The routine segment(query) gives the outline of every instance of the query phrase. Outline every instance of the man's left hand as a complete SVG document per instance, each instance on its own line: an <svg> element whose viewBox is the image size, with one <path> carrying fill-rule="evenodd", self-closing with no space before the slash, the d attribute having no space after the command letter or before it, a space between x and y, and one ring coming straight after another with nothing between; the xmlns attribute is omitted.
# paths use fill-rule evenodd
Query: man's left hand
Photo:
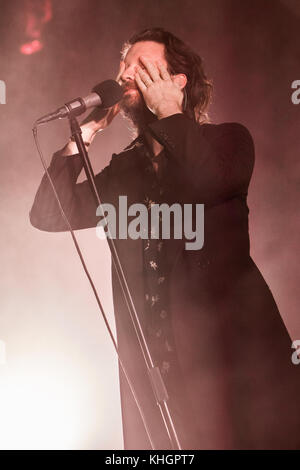
<svg viewBox="0 0 300 470"><path fill-rule="evenodd" d="M178 113L182 113L183 91L181 90L180 85L176 83L169 73L166 68L161 62L157 62L157 65L142 56L141 55L140 60L144 65L146 69L142 69L139 65L137 67L135 76L135 80L139 88L143 95L146 104L150 111L156 115L160 119Z"/></svg>

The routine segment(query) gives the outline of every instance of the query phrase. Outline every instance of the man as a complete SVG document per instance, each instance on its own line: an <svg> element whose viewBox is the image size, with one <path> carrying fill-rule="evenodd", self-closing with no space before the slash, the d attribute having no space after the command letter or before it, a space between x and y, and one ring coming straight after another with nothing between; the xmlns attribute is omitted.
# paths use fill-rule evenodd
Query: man
<svg viewBox="0 0 300 470"><path fill-rule="evenodd" d="M99 130L107 127L119 111L130 120L137 132L137 138L122 153L113 156L109 165L96 176L96 183L103 201L118 207L118 195L127 195L128 205L145 202L150 208L153 203L200 203L205 205L205 223L204 248L194 251L186 251L184 240L129 240L116 240L117 248L151 353L160 370L169 394L169 406L180 441L184 449L300 448L299 370L291 362L291 341L269 289L249 254L247 193L254 162L253 142L248 130L240 124L230 123L216 125L205 123L205 114L209 100L211 86L204 73L200 57L174 35L158 27L133 36L123 47L118 80L125 90L123 101L104 115L95 110L81 126L87 148ZM169 444L122 294L113 268L113 290L119 350L136 389L156 448L169 448ZM74 142L70 141L65 148L54 155L49 170L66 213L74 230L97 226L96 208L88 183L75 183L83 166ZM125 449L151 448L136 406L123 375L120 370L121 401ZM44 175L30 214L31 223L40 230L63 231L66 227L48 181Z"/></svg>

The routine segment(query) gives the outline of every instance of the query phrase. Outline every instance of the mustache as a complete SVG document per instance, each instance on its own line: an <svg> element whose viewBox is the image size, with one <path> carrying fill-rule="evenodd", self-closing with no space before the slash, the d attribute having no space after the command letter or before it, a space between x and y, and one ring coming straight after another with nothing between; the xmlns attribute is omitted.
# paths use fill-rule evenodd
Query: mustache
<svg viewBox="0 0 300 470"><path fill-rule="evenodd" d="M139 90L135 84L131 82L127 82L127 83L121 85L123 92L125 92L131 89L139 91Z"/></svg>

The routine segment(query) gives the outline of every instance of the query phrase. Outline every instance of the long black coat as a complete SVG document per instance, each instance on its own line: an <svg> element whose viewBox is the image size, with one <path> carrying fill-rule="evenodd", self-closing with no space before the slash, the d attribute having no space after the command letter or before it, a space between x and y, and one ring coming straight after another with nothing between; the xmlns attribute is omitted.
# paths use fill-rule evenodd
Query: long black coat
<svg viewBox="0 0 300 470"><path fill-rule="evenodd" d="M214 449L300 448L300 369L291 362L291 340L283 323L271 293L249 253L247 192L254 165L254 146L248 130L240 124L232 123L199 125L182 114L177 114L150 124L149 131L164 147L167 161L166 202L201 203L205 204L205 246L199 251L184 250L184 241L170 240L167 250L170 269L169 290L172 325L181 371L177 379L167 382L170 408L183 448ZM168 442L132 326L113 269L113 289L118 345L143 407L156 448L168 448ZM99 219L96 215L96 207L87 182L75 183L82 168L80 156L62 157L59 151L53 157L49 170L73 229L95 227ZM123 152L113 156L109 165L95 177L103 201L118 205L118 195L127 195L128 205L142 201L146 162L141 148L142 144L138 138ZM117 247L142 325L144 328L143 270L142 241L116 240ZM45 175L37 192L30 216L31 223L39 229L49 231L62 231L66 228ZM149 448L149 443L136 407L120 370L121 401L125 449Z"/></svg>

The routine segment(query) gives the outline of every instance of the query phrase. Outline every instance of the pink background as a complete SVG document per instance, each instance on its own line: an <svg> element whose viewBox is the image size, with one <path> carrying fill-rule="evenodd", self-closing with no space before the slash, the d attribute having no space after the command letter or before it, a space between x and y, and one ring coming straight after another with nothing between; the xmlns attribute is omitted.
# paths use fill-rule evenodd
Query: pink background
<svg viewBox="0 0 300 470"><path fill-rule="evenodd" d="M122 449L121 420L116 359L93 295L68 233L52 234L36 230L30 225L28 214L43 171L33 141L31 130L34 120L75 97L86 95L95 84L117 75L121 43L135 32L147 27L163 26L187 42L204 58L207 73L214 83L214 96L210 115L214 123L238 121L247 126L253 136L256 149L256 164L249 192L251 254L270 287L292 339L300 339L299 300L299 230L300 160L299 156L300 107L291 103L292 81L300 79L299 60L300 3L296 0L180 0L149 1L141 0L86 0L40 1L2 1L0 20L0 79L7 83L7 104L0 106L0 175L1 255L0 340L5 343L6 363L0 365L0 448L73 448ZM110 277L110 260L106 243L97 238L94 229L77 232L78 239L109 317L113 323ZM113 152L119 152L131 139L127 124L119 117L92 145L90 155L96 173L108 163ZM69 135L67 122L59 121L42 127L40 133L42 148L49 163L52 152L63 146ZM22 54L20 48L38 36L41 51L28 55ZM38 5L51 11L50 19L43 21L38 15ZM35 28L28 28L28 19L35 18Z"/></svg>

